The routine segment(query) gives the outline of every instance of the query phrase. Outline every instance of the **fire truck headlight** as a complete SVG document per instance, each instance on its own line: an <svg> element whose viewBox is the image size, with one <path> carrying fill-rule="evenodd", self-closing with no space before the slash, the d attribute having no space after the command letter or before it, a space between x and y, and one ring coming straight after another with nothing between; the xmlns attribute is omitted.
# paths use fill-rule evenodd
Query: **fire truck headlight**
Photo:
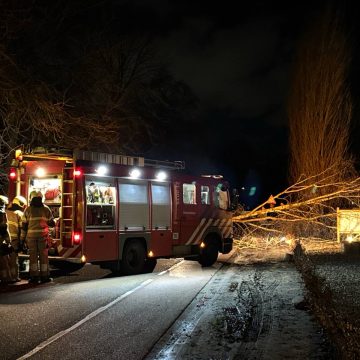
<svg viewBox="0 0 360 360"><path fill-rule="evenodd" d="M130 177L135 179L140 177L141 173L140 170L135 168L136 169L132 169L130 172Z"/></svg>
<svg viewBox="0 0 360 360"><path fill-rule="evenodd" d="M46 173L44 168L37 168L35 172L35 173L37 177L41 177L45 176Z"/></svg>
<svg viewBox="0 0 360 360"><path fill-rule="evenodd" d="M203 242L200 243L200 248L205 248L206 244Z"/></svg>
<svg viewBox="0 0 360 360"><path fill-rule="evenodd" d="M87 256L83 255L81 257L81 262L84 263L86 262L86 257Z"/></svg>
<svg viewBox="0 0 360 360"><path fill-rule="evenodd" d="M155 176L157 180L162 181L164 181L167 177L167 173L163 171L159 171Z"/></svg>
<svg viewBox="0 0 360 360"><path fill-rule="evenodd" d="M354 242L352 241L354 240L352 235L350 235L346 237L346 241L350 243Z"/></svg>
<svg viewBox="0 0 360 360"><path fill-rule="evenodd" d="M154 257L154 255L153 251L150 250L148 253L148 257Z"/></svg>
<svg viewBox="0 0 360 360"><path fill-rule="evenodd" d="M100 175L105 175L107 172L107 168L104 166L99 166L96 170L97 174Z"/></svg>

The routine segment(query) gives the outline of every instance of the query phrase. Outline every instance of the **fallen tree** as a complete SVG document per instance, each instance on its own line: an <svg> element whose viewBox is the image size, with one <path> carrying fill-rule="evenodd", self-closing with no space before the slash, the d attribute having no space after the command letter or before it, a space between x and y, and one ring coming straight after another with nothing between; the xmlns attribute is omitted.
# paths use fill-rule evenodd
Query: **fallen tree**
<svg viewBox="0 0 360 360"><path fill-rule="evenodd" d="M241 238L242 242L251 241L255 238L264 238L272 244L310 238L323 241L328 240L332 241L336 239L336 227L337 207L349 209L359 208L360 202L360 177L348 176L346 180L339 180L339 174L330 168L321 173L302 179L271 198L276 204L272 204L272 201L267 200L250 211L238 211L234 213L233 220L235 227L235 238Z"/></svg>

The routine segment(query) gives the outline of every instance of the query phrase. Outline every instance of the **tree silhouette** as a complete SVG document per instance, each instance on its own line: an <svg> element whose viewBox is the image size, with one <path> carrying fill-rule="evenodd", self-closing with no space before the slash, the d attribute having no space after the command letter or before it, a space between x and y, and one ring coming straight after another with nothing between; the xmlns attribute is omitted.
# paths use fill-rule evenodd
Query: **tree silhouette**
<svg viewBox="0 0 360 360"><path fill-rule="evenodd" d="M328 168L337 176L338 180L343 180L354 174L352 159L348 152L350 126L352 110L352 105L349 87L347 81L347 73L351 57L349 51L349 40L344 31L344 27L339 14L330 8L310 28L306 33L299 47L294 71L292 89L289 104L290 149L291 154L290 169L290 182L294 183L300 179L310 178L315 183L320 180L314 176L318 174L324 174Z"/></svg>
<svg viewBox="0 0 360 360"><path fill-rule="evenodd" d="M251 243L259 236L276 242L281 243L285 237L299 239L310 238L320 240L335 240L337 225L337 207L358 208L360 204L360 180L354 168L353 160L348 151L350 126L352 113L352 103L347 78L347 74L350 61L349 40L345 33L341 15L330 8L307 31L300 44L294 69L292 88L289 104L290 151L291 155L289 177L290 183L289 187L275 196L276 206L270 209L267 201L248 212L237 212L233 218L236 233L243 238L242 243Z"/></svg>
<svg viewBox="0 0 360 360"><path fill-rule="evenodd" d="M133 35L125 34L112 36L112 30L100 25L88 32L82 30L79 38L76 31L80 26L73 20L78 18L82 8L76 2L61 6L61 2L50 2L46 5L33 1L26 4L5 2L2 7L5 15L0 21L0 28L4 30L0 39L0 161L2 165L2 179L6 178L5 173L12 152L18 144L30 147L38 146L87 149L122 153L147 150L153 142L166 135L165 128L168 123L191 117L197 102L186 86L172 78L157 57L150 39L140 34ZM19 12L25 14L26 21L17 21ZM90 1L84 8L95 6L98 1Z"/></svg>

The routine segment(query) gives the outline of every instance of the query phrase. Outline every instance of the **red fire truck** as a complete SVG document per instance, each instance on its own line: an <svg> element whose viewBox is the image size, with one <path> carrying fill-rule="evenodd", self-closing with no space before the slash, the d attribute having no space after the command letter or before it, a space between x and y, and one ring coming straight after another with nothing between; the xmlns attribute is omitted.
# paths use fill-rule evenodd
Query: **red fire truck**
<svg viewBox="0 0 360 360"><path fill-rule="evenodd" d="M52 229L49 244L50 262L61 268L65 266L70 270L81 266L87 262L98 265L120 274L135 274L153 271L157 258L183 257L197 259L202 266L210 266L217 260L218 252L229 253L232 248L232 215L229 209L229 193L221 176L207 176L195 177L183 173L183 163L176 162L148 160L144 158L84 151L47 150L43 148L38 148L31 151L17 150L10 170L9 201L16 195L21 195L28 199L32 190L42 191L45 204L50 207L56 220L56 227Z"/></svg>

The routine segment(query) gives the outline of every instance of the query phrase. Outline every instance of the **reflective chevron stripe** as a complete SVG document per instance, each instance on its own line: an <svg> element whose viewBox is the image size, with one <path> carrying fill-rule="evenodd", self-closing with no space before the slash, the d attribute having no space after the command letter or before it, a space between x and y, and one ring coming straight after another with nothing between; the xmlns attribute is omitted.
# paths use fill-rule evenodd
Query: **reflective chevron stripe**
<svg viewBox="0 0 360 360"><path fill-rule="evenodd" d="M58 249L58 252L59 256L66 258L75 258L73 257L80 258L81 256L81 245L77 245L73 247L69 248L62 247L60 244L57 249Z"/></svg>
<svg viewBox="0 0 360 360"><path fill-rule="evenodd" d="M199 244L202 240L203 236L206 231L210 226L218 228L221 233L223 238L227 238L231 237L233 232L232 225L232 218L226 219L228 218L220 219L208 219L202 218L199 224L191 235L189 239L185 244L188 245Z"/></svg>
<svg viewBox="0 0 360 360"><path fill-rule="evenodd" d="M192 243L193 240L197 233L203 225L205 223L206 219L204 218L202 219L201 220L199 224L191 236L186 244L187 245L191 243Z"/></svg>

